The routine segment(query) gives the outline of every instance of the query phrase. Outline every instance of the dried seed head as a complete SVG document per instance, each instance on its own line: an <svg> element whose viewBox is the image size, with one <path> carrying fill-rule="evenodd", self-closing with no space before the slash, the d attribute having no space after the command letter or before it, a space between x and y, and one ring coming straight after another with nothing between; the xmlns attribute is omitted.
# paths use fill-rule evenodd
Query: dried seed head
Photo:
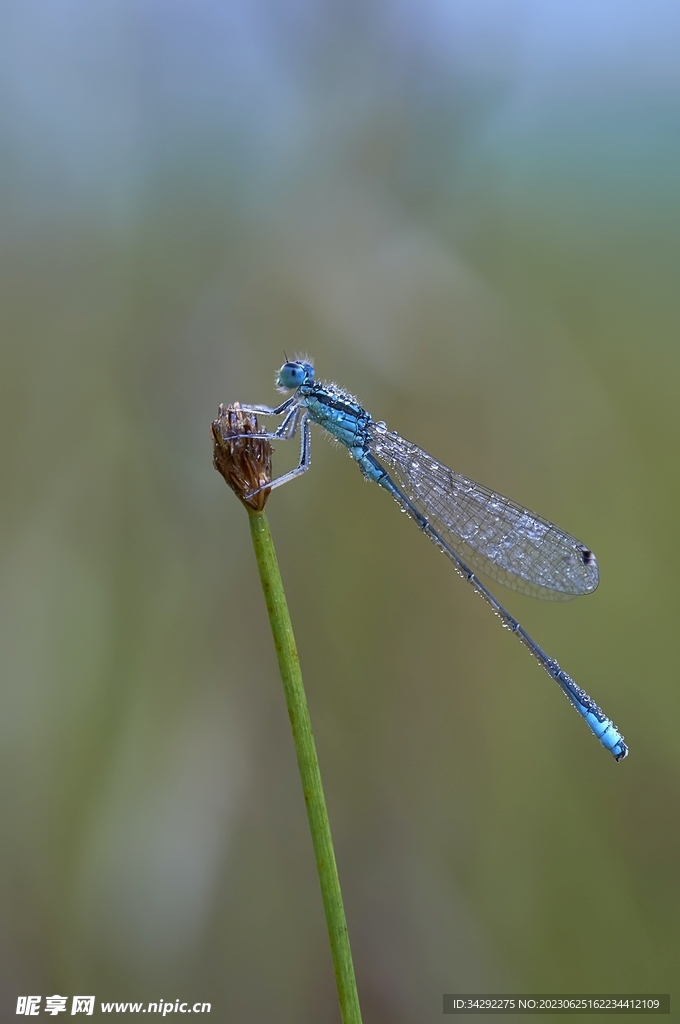
<svg viewBox="0 0 680 1024"><path fill-rule="evenodd" d="M272 477L272 447L269 440L261 438L249 438L249 434L256 434L259 430L257 419L253 414L243 412L237 402L225 409L221 404L217 419L212 423L211 430L214 443L213 464L246 507L259 512L264 508L271 490L267 487ZM253 491L259 492L249 498Z"/></svg>

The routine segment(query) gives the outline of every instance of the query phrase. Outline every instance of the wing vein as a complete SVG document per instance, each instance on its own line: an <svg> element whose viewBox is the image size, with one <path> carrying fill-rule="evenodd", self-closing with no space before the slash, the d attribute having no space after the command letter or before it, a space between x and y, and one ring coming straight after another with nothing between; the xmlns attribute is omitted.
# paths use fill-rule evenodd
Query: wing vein
<svg viewBox="0 0 680 1024"><path fill-rule="evenodd" d="M470 567L513 589L531 596L552 600L564 600L594 591L600 579L595 556L579 541L549 521L507 498L453 471L416 446L377 422L370 426L371 451L390 469L407 497Z"/></svg>

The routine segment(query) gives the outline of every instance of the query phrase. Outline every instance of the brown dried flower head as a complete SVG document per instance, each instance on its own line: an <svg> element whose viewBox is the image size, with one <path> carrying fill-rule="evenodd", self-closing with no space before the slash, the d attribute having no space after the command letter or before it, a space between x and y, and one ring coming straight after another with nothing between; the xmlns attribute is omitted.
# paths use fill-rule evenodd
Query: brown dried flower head
<svg viewBox="0 0 680 1024"><path fill-rule="evenodd" d="M249 438L249 434L258 434L259 428L255 415L243 412L237 402L226 408L220 405L217 419L212 423L211 430L214 443L213 464L246 507L258 512L263 510L270 493L269 485L272 477L272 447L269 440L261 438ZM259 492L249 498L253 491Z"/></svg>

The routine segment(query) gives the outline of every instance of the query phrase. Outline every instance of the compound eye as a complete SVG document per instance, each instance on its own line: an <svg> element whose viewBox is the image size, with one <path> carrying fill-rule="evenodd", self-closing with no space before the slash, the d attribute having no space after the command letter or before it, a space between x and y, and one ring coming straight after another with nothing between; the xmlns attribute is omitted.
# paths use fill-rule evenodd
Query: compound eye
<svg viewBox="0 0 680 1024"><path fill-rule="evenodd" d="M305 375L304 370L299 363L287 362L282 367L279 374L279 384L285 388L296 388L304 381Z"/></svg>

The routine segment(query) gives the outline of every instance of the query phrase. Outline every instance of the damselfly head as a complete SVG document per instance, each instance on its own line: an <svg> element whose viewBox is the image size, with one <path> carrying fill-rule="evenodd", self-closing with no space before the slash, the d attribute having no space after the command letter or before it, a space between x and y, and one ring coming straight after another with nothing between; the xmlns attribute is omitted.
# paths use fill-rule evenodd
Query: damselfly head
<svg viewBox="0 0 680 1024"><path fill-rule="evenodd" d="M284 363L278 374L277 381L277 385L279 389L285 391L295 389L314 378L314 368L311 362L301 359L294 359Z"/></svg>

